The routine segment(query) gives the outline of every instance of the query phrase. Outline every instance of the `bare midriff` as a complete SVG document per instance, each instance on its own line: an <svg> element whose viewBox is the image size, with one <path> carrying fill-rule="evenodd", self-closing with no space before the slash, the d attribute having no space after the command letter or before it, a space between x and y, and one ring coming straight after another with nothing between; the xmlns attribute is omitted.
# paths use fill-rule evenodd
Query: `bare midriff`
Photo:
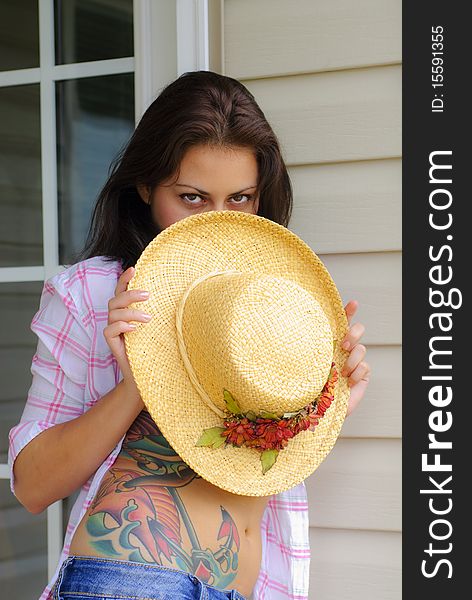
<svg viewBox="0 0 472 600"><path fill-rule="evenodd" d="M69 555L94 556L167 566L192 573L205 582L220 589L235 589L248 598L258 577L261 559L260 523L268 498L234 495L211 484L200 477L178 456L165 439L147 411L142 411L133 423L125 436L121 450L114 463L105 474L90 507L81 520L74 534L69 551Z"/></svg>

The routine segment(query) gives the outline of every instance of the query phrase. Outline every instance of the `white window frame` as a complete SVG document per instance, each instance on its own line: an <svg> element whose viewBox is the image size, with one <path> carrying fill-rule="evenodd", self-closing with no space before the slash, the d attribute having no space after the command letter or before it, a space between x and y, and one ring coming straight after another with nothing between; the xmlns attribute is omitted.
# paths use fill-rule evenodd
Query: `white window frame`
<svg viewBox="0 0 472 600"><path fill-rule="evenodd" d="M59 231L58 220L55 82L65 80L93 76L135 72L135 123L164 86L186 71L215 69L223 73L221 52L223 0L133 0L134 57L95 61L55 66L54 45L54 13L53 0L38 0L39 14L39 67L0 72L0 87L34 84L40 84L41 154L43 248L43 266L0 267L0 283L44 281L64 269L59 263L58 245ZM58 562L65 534L62 527L63 505L62 499L47 508L48 579L52 578ZM0 479L9 479L8 464L0 464ZM217 42L210 46L210 37ZM211 10L212 20L208 18Z"/></svg>

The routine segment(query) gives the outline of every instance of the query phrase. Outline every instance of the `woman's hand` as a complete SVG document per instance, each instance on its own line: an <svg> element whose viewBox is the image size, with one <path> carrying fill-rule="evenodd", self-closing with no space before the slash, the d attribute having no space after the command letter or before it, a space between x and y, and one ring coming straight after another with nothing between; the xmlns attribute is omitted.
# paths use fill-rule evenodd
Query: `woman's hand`
<svg viewBox="0 0 472 600"><path fill-rule="evenodd" d="M128 284L134 274L134 267L130 267L123 272L118 280L115 290L115 296L110 299L108 303L108 326L104 328L104 336L121 370L125 384L136 390L137 388L128 360L124 343L123 333L135 329L137 326L129 322L133 321L150 322L151 316L139 310L127 308L131 303L136 302L143 301L149 298L149 292L142 290L127 290Z"/></svg>
<svg viewBox="0 0 472 600"><path fill-rule="evenodd" d="M341 344L344 349L350 351L343 368L341 374L348 377L348 384L350 388L350 397L348 403L347 415L351 414L363 397L369 382L371 370L370 366L364 359L366 352L366 347L358 343L366 328L360 323L354 323L349 329ZM344 306L349 325L358 307L358 302L355 300L351 300Z"/></svg>

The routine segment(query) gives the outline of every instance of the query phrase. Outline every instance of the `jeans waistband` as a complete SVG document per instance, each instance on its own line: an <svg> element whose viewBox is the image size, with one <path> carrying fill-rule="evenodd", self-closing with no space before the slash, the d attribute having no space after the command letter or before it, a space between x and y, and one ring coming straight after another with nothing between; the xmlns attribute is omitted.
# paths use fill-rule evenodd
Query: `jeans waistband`
<svg viewBox="0 0 472 600"><path fill-rule="evenodd" d="M69 592L76 596L81 593L91 598L114 598L140 600L246 600L237 590L219 590L205 583L190 573L159 565L89 556L81 556L71 555L65 559L61 567L54 589L54 600L60 599Z"/></svg>

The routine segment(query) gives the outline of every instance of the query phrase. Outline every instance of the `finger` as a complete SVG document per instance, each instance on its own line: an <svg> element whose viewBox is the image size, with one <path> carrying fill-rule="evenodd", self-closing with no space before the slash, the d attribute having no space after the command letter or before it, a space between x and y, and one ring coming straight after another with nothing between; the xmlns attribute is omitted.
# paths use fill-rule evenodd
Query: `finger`
<svg viewBox="0 0 472 600"><path fill-rule="evenodd" d="M361 344L357 344L352 350L346 360L340 373L344 376L349 376L356 369L359 364L363 359L366 353L366 347Z"/></svg>
<svg viewBox="0 0 472 600"><path fill-rule="evenodd" d="M115 295L116 295L126 290L129 282L134 275L135 271L134 267L131 266L126 270L122 273L118 280L115 290Z"/></svg>
<svg viewBox="0 0 472 600"><path fill-rule="evenodd" d="M152 315L138 309L128 308L123 308L121 309L114 309L109 312L109 324L122 321L125 322L135 321L144 322L148 322L152 319Z"/></svg>
<svg viewBox="0 0 472 600"><path fill-rule="evenodd" d="M362 323L358 322L352 325L346 334L342 342L342 349L348 350L353 347L358 343L365 331L365 327Z"/></svg>
<svg viewBox="0 0 472 600"><path fill-rule="evenodd" d="M350 388L350 396L348 402L348 407L346 416L349 416L356 408L363 397L367 388L369 381L361 379L361 381Z"/></svg>
<svg viewBox="0 0 472 600"><path fill-rule="evenodd" d="M358 301L354 300L350 300L346 305L344 308L347 318L349 325L351 322L352 318L356 312L358 308L359 304Z"/></svg>
<svg viewBox="0 0 472 600"><path fill-rule="evenodd" d="M119 293L115 296L109 299L108 305L109 313L113 310L119 309L127 307L134 302L142 302L149 299L149 292L145 290L127 290Z"/></svg>
<svg viewBox="0 0 472 600"><path fill-rule="evenodd" d="M113 338L118 338L119 335L125 332L130 331L136 329L136 325L134 324L123 321L116 321L105 327L103 331L104 337L109 341L113 341Z"/></svg>
<svg viewBox="0 0 472 600"><path fill-rule="evenodd" d="M365 361L361 361L357 367L353 370L348 379L348 385L351 387L357 384L361 381L369 381L370 375L370 369L369 365Z"/></svg>

